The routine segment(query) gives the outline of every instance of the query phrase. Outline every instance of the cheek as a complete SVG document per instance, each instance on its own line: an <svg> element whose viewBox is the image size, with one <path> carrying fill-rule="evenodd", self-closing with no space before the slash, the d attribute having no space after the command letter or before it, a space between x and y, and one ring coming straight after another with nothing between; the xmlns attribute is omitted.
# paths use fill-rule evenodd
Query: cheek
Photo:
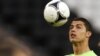
<svg viewBox="0 0 100 56"><path fill-rule="evenodd" d="M78 36L82 38L86 37L86 31L85 30L81 30L77 32Z"/></svg>
<svg viewBox="0 0 100 56"><path fill-rule="evenodd" d="M71 31L69 31L68 35L69 33L69 37L70 37Z"/></svg>

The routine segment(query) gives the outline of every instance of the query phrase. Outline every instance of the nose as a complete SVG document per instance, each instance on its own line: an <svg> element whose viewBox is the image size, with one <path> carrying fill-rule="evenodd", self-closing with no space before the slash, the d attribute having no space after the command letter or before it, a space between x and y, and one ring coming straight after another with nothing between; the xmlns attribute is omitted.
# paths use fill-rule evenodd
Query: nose
<svg viewBox="0 0 100 56"><path fill-rule="evenodd" d="M74 26L71 30L70 28L71 32L75 32L76 28Z"/></svg>

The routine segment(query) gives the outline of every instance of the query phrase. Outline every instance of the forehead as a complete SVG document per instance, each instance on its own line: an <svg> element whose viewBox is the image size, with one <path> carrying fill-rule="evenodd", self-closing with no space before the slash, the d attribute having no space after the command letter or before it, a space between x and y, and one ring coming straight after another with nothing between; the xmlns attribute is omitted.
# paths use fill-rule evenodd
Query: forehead
<svg viewBox="0 0 100 56"><path fill-rule="evenodd" d="M71 25L84 25L84 22L80 21L72 21Z"/></svg>

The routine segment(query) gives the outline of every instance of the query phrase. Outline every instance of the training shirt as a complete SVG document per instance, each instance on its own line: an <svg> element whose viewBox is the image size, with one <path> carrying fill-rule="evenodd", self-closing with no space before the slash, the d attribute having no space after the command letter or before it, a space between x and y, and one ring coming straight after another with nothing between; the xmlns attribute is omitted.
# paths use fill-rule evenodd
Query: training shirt
<svg viewBox="0 0 100 56"><path fill-rule="evenodd" d="M87 52L77 55L73 54L65 55L66 56L97 56L94 51L92 51L92 50Z"/></svg>

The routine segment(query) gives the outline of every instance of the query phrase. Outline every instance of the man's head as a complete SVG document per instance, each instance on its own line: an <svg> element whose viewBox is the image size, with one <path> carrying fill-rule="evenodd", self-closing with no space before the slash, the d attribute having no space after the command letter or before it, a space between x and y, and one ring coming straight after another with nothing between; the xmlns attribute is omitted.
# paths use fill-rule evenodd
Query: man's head
<svg viewBox="0 0 100 56"><path fill-rule="evenodd" d="M91 36L92 32L92 28L90 24L86 19L82 18L74 18L71 23L70 26L69 32L69 36L70 42L79 42L88 41L90 36Z"/></svg>

